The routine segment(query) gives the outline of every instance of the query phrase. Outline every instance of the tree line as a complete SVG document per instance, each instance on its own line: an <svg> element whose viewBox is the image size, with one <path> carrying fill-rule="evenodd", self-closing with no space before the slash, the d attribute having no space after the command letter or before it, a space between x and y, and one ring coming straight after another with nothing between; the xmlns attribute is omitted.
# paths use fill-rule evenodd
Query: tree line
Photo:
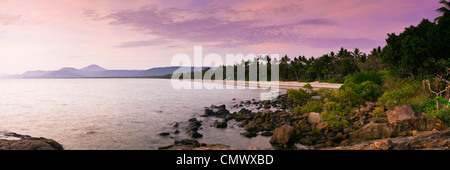
<svg viewBox="0 0 450 170"><path fill-rule="evenodd" d="M335 83L343 83L345 76L354 74L360 72L386 70L395 73L400 77L425 78L444 74L450 66L450 1L442 0L443 8L436 9L443 14L432 22L427 19L423 19L421 23L416 26L407 27L403 32L398 35L394 33L387 34L386 46L374 48L369 54L364 53L358 48L351 50L346 49L342 47L338 52L331 52L318 57L312 57L308 58L301 55L292 59L286 55L278 59L273 59L268 56L260 56L251 60L242 60L241 63L233 65L225 65L214 68L216 73L223 73L222 78L228 80L250 80L249 73L250 68L256 65L256 68L266 67L267 73L257 73L257 81L261 78L260 74L265 74L261 77L270 81L271 79L271 65L276 64L279 68L279 81L297 81L306 82L317 81ZM238 67L245 69L245 77L238 77ZM234 72L233 76L226 76L227 70ZM208 73L209 69L204 69L201 74ZM210 75L214 80L216 75ZM191 76L194 77L192 72Z"/></svg>

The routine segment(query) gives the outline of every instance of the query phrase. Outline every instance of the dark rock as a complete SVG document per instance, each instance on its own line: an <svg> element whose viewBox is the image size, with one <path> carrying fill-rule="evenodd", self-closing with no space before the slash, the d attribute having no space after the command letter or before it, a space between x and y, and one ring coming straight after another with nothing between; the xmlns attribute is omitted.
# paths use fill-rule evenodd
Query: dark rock
<svg viewBox="0 0 450 170"><path fill-rule="evenodd" d="M188 135L193 138L200 138L204 136L196 131L191 131L187 133L189 134Z"/></svg>
<svg viewBox="0 0 450 170"><path fill-rule="evenodd" d="M190 122L198 122L196 118L191 118L187 121Z"/></svg>
<svg viewBox="0 0 450 170"><path fill-rule="evenodd" d="M169 136L171 134L168 132L163 132L158 134L161 136Z"/></svg>
<svg viewBox="0 0 450 170"><path fill-rule="evenodd" d="M38 138L32 137L28 135L22 135L15 133L7 133L9 134L5 134L5 136L14 136L18 138L20 138L20 140L6 140L0 139L0 150L64 150L63 146L57 142L51 139L42 138L42 137Z"/></svg>
<svg viewBox="0 0 450 170"><path fill-rule="evenodd" d="M205 108L204 115L208 115L209 116L214 115L214 111L208 108Z"/></svg>
<svg viewBox="0 0 450 170"><path fill-rule="evenodd" d="M179 130L175 130L174 133L175 134L179 134L181 132Z"/></svg>
<svg viewBox="0 0 450 170"><path fill-rule="evenodd" d="M219 128L226 128L227 127L227 123L225 122L220 122L216 120L213 124L214 127Z"/></svg>
<svg viewBox="0 0 450 170"><path fill-rule="evenodd" d="M262 131L261 136L272 136L273 134L273 132L267 131L263 132Z"/></svg>
<svg viewBox="0 0 450 170"><path fill-rule="evenodd" d="M416 118L405 120L402 122L399 123L408 124L412 127L410 128L420 131L431 131L434 129L439 130L443 130L447 129L445 123L440 120L435 118L429 117L425 118L424 117L420 118Z"/></svg>
<svg viewBox="0 0 450 170"><path fill-rule="evenodd" d="M309 136L307 136L305 137L300 139L299 142L301 144L306 145L310 146L308 145L313 145L313 142Z"/></svg>
<svg viewBox="0 0 450 170"><path fill-rule="evenodd" d="M187 131L197 131L199 129L202 124L198 121L191 121L191 123L188 123L190 124L186 127Z"/></svg>
<svg viewBox="0 0 450 170"><path fill-rule="evenodd" d="M243 133L239 133L242 135L249 138L257 136L257 133L253 132L245 132Z"/></svg>
<svg viewBox="0 0 450 170"><path fill-rule="evenodd" d="M198 141L190 139L186 139L179 141L175 141L175 143L174 141L175 145L188 145L196 147L200 147L200 143Z"/></svg>

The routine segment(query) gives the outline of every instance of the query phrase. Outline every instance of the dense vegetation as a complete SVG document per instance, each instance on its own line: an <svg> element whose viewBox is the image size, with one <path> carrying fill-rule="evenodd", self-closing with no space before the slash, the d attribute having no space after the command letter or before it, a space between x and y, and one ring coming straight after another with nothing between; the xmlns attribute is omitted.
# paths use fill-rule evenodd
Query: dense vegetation
<svg viewBox="0 0 450 170"><path fill-rule="evenodd" d="M312 100L307 98L309 94L303 89L287 91L289 99L296 105L294 112L300 114L314 111L321 113L323 120L333 127L342 128L355 125L349 124L345 119L355 114L354 108L369 102L376 102L377 106L373 112L377 116L385 116L385 111L401 105L411 104L420 112L428 116L435 117L450 125L450 50L450 2L442 0L443 7L437 10L443 13L434 22L424 19L416 26L410 26L398 35L391 33L386 40L387 45L383 48L379 47L373 50L369 55L361 54L356 48L354 52L348 52L343 48L336 56L333 52L316 59L312 58L307 70L314 74L306 74L301 80L313 80L315 75L316 80L328 79L340 83L342 74L347 76L343 78L343 84L339 90L320 89L314 92L320 96L320 100ZM293 72L281 76L283 80L292 80ZM291 62L287 69L299 71L296 64ZM299 60L294 57L294 61Z"/></svg>
<svg viewBox="0 0 450 170"><path fill-rule="evenodd" d="M388 35L385 47L376 47L368 54L363 53L357 48L352 51L342 48L337 53L331 52L318 58L301 56L291 59L287 55L278 60L260 56L252 61L248 60L232 66L220 66L215 71L221 71L224 79L244 80L249 81L248 73L252 65L257 68L266 67L270 73L271 65L275 64L279 66L279 80L284 81L318 81L334 83L344 83L339 90L320 89L315 91L309 86L296 90L287 90L288 98L295 105L294 112L300 114L311 112L320 112L323 120L332 126L341 128L350 126L345 118L355 114L354 109L368 102L377 102L377 107L374 112L377 116L385 116L385 111L400 105L411 104L422 113L441 119L446 123L450 125L450 110L449 106L450 90L450 1L442 0L443 7L438 9L443 14L432 22L426 19L417 25L408 27L398 35L394 33ZM245 68L245 77L237 77L238 68ZM321 100L312 100L311 95L319 95ZM226 71L235 73L233 77L226 77ZM272 79L270 74L264 74L263 78ZM209 70L204 70L202 74L206 75ZM209 76L216 78L214 74Z"/></svg>

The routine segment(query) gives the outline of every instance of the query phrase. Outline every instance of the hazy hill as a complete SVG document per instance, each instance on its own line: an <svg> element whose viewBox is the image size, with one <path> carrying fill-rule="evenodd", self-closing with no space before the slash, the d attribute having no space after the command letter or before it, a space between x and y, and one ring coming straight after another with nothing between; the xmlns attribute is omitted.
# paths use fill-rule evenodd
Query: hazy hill
<svg viewBox="0 0 450 170"><path fill-rule="evenodd" d="M42 70L34 71L28 71L23 74L14 76L16 78L92 78L113 77L153 77L162 76L175 73L182 72L189 72L194 71L195 67L182 67L178 66L162 67L153 68L146 70L108 70L104 68L94 64L93 64L86 67L79 69L74 68L70 67L65 67L55 71L40 71ZM205 67L201 69L205 69Z"/></svg>

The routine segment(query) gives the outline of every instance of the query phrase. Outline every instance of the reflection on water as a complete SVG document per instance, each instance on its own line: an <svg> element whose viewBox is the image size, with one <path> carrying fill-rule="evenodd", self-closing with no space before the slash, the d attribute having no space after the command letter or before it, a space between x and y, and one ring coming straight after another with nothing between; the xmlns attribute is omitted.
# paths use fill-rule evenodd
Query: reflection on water
<svg viewBox="0 0 450 170"><path fill-rule="evenodd" d="M172 144L174 140L188 138L184 131L184 123L191 117L197 117L203 113L205 106L227 104L227 109L243 100L259 99L261 93L270 90L257 89L191 90L174 90L171 86L169 80L143 79L0 79L0 131L9 131L31 136L51 138L59 142L67 149L156 149L162 146ZM243 149L249 146L255 146L264 149L270 149L269 138L260 136L249 139L238 134L245 130L238 127L236 122L231 122L229 127L225 129L219 129L208 126L214 122L215 118L198 118L203 122L202 129L198 131L205 136L197 140L203 143L220 143ZM162 132L171 132L170 136L164 137L157 135ZM170 125L175 122L180 122L179 128L175 128ZM175 129L182 132L178 134L174 134Z"/></svg>

